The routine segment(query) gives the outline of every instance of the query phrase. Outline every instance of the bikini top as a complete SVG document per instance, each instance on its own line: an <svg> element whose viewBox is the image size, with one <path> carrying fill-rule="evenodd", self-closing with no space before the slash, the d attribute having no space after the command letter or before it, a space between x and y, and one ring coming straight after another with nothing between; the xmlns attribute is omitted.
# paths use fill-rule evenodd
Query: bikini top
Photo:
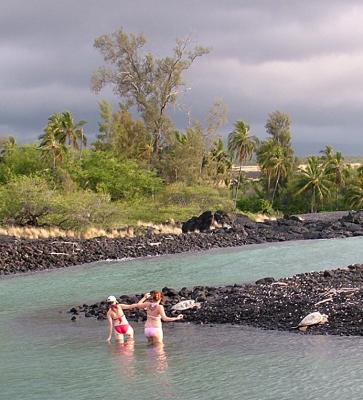
<svg viewBox="0 0 363 400"><path fill-rule="evenodd" d="M125 315L123 312L122 315L120 315L115 318L113 318L114 321L118 321L117 320L121 323L123 318L126 316ZM119 307L117 307L117 311L119 312Z"/></svg>

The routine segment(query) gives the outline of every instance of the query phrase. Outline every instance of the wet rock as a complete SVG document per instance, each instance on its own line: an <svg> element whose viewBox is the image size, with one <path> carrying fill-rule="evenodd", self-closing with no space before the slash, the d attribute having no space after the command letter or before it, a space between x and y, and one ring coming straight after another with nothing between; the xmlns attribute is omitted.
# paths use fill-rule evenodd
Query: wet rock
<svg viewBox="0 0 363 400"><path fill-rule="evenodd" d="M261 279L260 279L255 282L256 285L265 284L269 284L276 281L275 280L273 277L266 277Z"/></svg>
<svg viewBox="0 0 363 400"><path fill-rule="evenodd" d="M164 287L162 290L163 295L169 297L173 298L174 297L178 296L179 295L178 291L172 288Z"/></svg>
<svg viewBox="0 0 363 400"><path fill-rule="evenodd" d="M313 326L307 332L312 334L357 335L363 336L363 264L354 264L345 268L300 274L277 281L269 277L257 281L262 283L252 284L237 284L218 287L197 286L193 288L183 288L178 293L178 297L189 298L195 297L201 301L201 308L183 311L186 321L202 324L222 324L226 323L236 325L245 324L267 329L275 329L296 332L295 328L303 317L314 311L319 311L329 316L328 323L321 326ZM99 319L106 315L101 302L93 306L82 307L86 316ZM140 310L125 312L130 320L140 321L145 319L145 313ZM170 297L165 304L166 312L170 313L176 297Z"/></svg>

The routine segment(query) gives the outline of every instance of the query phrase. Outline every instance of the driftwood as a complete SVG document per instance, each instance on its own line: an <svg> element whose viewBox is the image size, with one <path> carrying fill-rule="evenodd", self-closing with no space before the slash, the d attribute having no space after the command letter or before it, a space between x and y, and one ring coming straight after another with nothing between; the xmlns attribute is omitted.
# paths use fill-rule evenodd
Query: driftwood
<svg viewBox="0 0 363 400"><path fill-rule="evenodd" d="M320 301L314 304L315 306L328 302L333 301L333 297L339 294L344 293L348 293L349 298L350 297L360 290L360 288L340 288L339 289L331 288L322 294L323 299Z"/></svg>

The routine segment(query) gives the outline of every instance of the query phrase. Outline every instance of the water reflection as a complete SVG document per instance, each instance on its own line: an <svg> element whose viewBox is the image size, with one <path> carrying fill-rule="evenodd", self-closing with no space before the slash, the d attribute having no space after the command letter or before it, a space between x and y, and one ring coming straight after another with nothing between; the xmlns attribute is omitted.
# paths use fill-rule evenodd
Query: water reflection
<svg viewBox="0 0 363 400"><path fill-rule="evenodd" d="M120 375L125 376L128 378L136 378L136 368L134 354L134 349L135 343L133 340L129 340L123 343L117 342L108 346L114 358L116 366L116 369Z"/></svg>
<svg viewBox="0 0 363 400"><path fill-rule="evenodd" d="M148 346L146 352L149 365L150 369L157 372L158 373L164 373L168 368L168 362L164 344L162 342L161 344L151 345Z"/></svg>

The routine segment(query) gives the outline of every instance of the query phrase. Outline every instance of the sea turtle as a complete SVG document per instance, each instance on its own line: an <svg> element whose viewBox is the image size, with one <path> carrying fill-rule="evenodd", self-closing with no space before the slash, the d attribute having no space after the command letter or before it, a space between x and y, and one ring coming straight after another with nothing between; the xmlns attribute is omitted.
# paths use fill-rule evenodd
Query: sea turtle
<svg viewBox="0 0 363 400"><path fill-rule="evenodd" d="M195 300L190 299L188 300L184 300L180 302L179 302L171 307L172 312L178 311L182 311L193 308L198 308L198 310L201 306L201 304L197 302L195 302Z"/></svg>
<svg viewBox="0 0 363 400"><path fill-rule="evenodd" d="M323 324L327 322L329 317L325 314L321 314L320 312L313 312L304 317L301 321L297 327L299 330L305 332L308 328L308 327L319 324Z"/></svg>

